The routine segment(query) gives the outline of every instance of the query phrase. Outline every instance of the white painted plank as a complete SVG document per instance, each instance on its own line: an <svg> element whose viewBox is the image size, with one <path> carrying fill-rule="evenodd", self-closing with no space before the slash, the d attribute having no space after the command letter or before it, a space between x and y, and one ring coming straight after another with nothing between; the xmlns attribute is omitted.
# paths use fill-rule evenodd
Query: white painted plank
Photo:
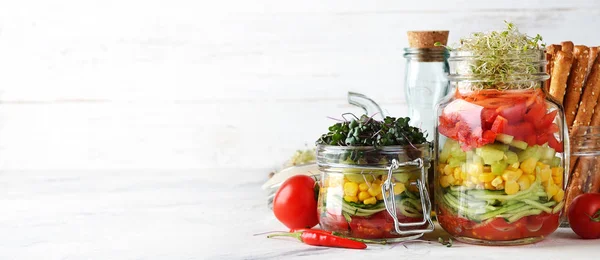
<svg viewBox="0 0 600 260"><path fill-rule="evenodd" d="M0 111L0 169L186 169L209 168L249 168L269 170L279 166L297 149L311 146L333 121L326 116L338 117L345 112L363 113L358 109L337 101L311 102L296 101L264 103L258 102L234 102L223 104L178 104L147 102L124 103L120 102L96 103L39 104L4 104ZM387 113L401 115L404 107L391 103L383 103Z"/></svg>
<svg viewBox="0 0 600 260"><path fill-rule="evenodd" d="M70 0L37 4L16 1L0 10L2 26L0 46L0 69L5 72L0 79L3 100L53 100L76 99L123 100L202 100L311 99L330 98L348 90L361 91L380 99L402 99L403 69L402 47L406 45L405 31L419 29L450 29L452 42L472 31L500 28L503 20L515 21L525 32L542 34L550 43L568 39L585 44L597 44L600 40L589 28L600 27L598 4L592 1L569 4L574 8L566 8L565 1L552 1L546 5L539 1L523 4L532 8L504 10L488 9L478 1L463 1L455 6L473 6L477 11L428 12L437 6L416 6L414 10L395 12L395 8L404 8L404 4L392 1L375 4L342 5L338 0L332 4L307 3L303 5L263 1L261 5L272 6L273 12L254 11L248 4L237 4L251 11L238 13L222 9L228 4L201 5L188 2L174 2L150 1L141 5L136 2L81 3ZM512 1L506 4L494 4L490 8L511 8L518 6ZM535 7L555 6L560 9L540 9ZM309 11L323 7L327 12ZM448 6L447 1L440 1L439 6ZM296 7L298 12L285 12Z"/></svg>

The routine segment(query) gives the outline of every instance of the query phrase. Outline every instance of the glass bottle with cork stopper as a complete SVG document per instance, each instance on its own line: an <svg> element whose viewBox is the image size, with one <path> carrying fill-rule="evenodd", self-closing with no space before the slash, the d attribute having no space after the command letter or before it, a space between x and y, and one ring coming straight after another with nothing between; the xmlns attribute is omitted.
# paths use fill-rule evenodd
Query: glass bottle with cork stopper
<svg viewBox="0 0 600 260"><path fill-rule="evenodd" d="M428 140L432 141L434 130L434 106L439 101L448 93L448 81L445 77L449 71L449 67L447 61L448 53L445 47L435 46L437 42L446 45L449 33L448 31L408 31L407 33L410 48L404 48L406 61L405 76L405 95L408 106L408 113L413 125L422 129L429 134Z"/></svg>

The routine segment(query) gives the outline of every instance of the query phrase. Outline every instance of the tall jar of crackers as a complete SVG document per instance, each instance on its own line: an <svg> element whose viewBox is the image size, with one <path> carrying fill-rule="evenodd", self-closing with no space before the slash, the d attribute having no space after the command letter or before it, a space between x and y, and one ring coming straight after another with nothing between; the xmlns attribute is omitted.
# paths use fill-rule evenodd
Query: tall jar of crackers
<svg viewBox="0 0 600 260"><path fill-rule="evenodd" d="M580 195L586 193L596 193L600 192L600 136L600 103L598 99L600 92L600 59L598 55L599 48L580 45L575 45L570 41L565 41L558 44L553 44L547 47L546 56L548 60L547 71L552 75L551 80L546 82L549 95L559 103L563 104L566 116L566 124L570 131L571 148L570 169L567 186L565 190L566 195L565 204L565 212L567 212L572 202ZM568 227L568 219L564 215L562 225Z"/></svg>
<svg viewBox="0 0 600 260"><path fill-rule="evenodd" d="M454 93L438 104L436 111L435 160L435 197L438 221L444 229L461 242L488 245L514 245L534 243L543 239L558 228L564 204L564 175L569 163L568 142L564 111L557 101L547 97L543 84L549 77L545 72L546 59L542 46L537 44L537 38L523 36L510 24L505 32L478 33L469 38L461 40L461 46L450 51L449 58L450 72L448 77ZM502 49L504 43L511 43L506 49Z"/></svg>

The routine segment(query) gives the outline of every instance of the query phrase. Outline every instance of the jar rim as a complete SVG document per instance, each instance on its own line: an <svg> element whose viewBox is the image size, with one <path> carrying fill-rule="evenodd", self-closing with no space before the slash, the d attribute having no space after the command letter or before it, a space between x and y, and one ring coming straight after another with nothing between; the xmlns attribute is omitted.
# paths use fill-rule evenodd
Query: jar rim
<svg viewBox="0 0 600 260"><path fill-rule="evenodd" d="M544 50L531 49L531 50L502 50L496 51L502 54L501 57L508 57L521 58L521 60L523 56L538 56L540 59L545 57ZM465 58L482 56L482 54L491 53L495 52L495 50L490 50L481 52L477 54L474 51L456 50L449 51L450 58L456 58L463 57Z"/></svg>
<svg viewBox="0 0 600 260"><path fill-rule="evenodd" d="M409 145L397 145L381 146L377 147L373 146L343 146L323 144L317 144L317 148L321 147L326 149L335 150L361 150L366 151L364 150L371 151L379 150L384 151L397 151L406 150L406 148L425 148L431 145L427 141L426 143Z"/></svg>
<svg viewBox="0 0 600 260"><path fill-rule="evenodd" d="M432 152L432 148L428 142L416 145L398 145L377 147L371 146L338 146L321 144L317 145L316 154L318 167L330 166L328 167L343 168L349 167L356 168L385 169L392 165L392 160L396 160L400 163L411 161L420 158L427 162L431 161Z"/></svg>
<svg viewBox="0 0 600 260"><path fill-rule="evenodd" d="M573 128L571 132L570 142L572 155L577 156L596 156L600 155L600 126L579 126Z"/></svg>

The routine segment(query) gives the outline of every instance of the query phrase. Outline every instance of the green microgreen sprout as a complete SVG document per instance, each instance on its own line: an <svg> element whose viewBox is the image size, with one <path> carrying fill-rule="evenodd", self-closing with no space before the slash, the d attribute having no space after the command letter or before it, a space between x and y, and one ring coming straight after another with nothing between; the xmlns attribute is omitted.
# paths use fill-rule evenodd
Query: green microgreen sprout
<svg viewBox="0 0 600 260"><path fill-rule="evenodd" d="M506 29L501 31L481 32L472 33L469 37L462 38L457 46L452 48L446 47L449 51L470 52L473 57L469 62L467 69L468 70L460 74L469 74L475 78L474 88L483 89L529 89L538 85L535 73L538 73L540 69L536 61L540 61L540 51L544 49L546 44L542 43L543 38L539 34L534 37L531 37L523 33L519 32L518 28L512 23L505 21ZM443 46L437 42L435 46Z"/></svg>
<svg viewBox="0 0 600 260"><path fill-rule="evenodd" d="M359 118L354 115L349 113L342 114L345 120L337 123L329 127L329 132L323 135L317 140L317 144L323 144L341 146L372 146L376 147L398 145L407 145L414 146L414 144L422 144L427 142L427 135L418 128L409 125L410 118L406 117L401 117L397 118L391 117L387 117L382 121L376 120L364 114ZM353 119L348 120L346 116L351 115Z"/></svg>

